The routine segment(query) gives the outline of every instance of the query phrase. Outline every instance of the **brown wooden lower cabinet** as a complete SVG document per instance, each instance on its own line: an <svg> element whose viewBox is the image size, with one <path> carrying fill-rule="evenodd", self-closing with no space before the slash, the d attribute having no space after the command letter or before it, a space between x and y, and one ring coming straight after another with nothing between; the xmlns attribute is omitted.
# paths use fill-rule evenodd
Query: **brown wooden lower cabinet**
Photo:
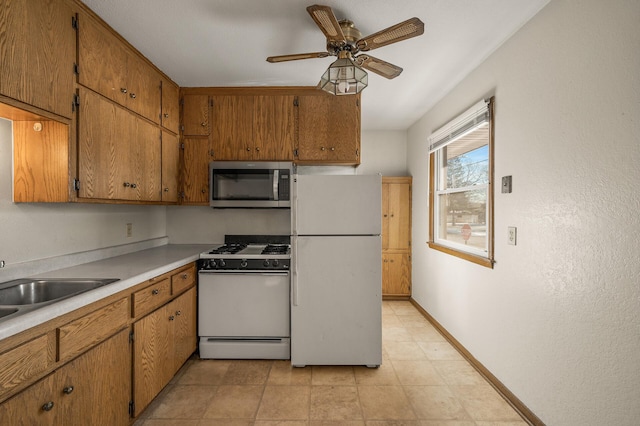
<svg viewBox="0 0 640 426"><path fill-rule="evenodd" d="M3 424L20 425L95 425L99 424L112 425L128 425L130 421L129 413L131 356L129 345L129 330L125 329L34 384L22 392L0 405L0 418Z"/></svg>
<svg viewBox="0 0 640 426"><path fill-rule="evenodd" d="M134 416L138 416L168 383L178 370L196 349L196 289L192 288L172 301L134 323L133 327L134 333L133 370Z"/></svg>
<svg viewBox="0 0 640 426"><path fill-rule="evenodd" d="M409 253L389 253L387 252L382 254L383 263L382 267L383 295L387 297L407 297L411 295L411 262Z"/></svg>

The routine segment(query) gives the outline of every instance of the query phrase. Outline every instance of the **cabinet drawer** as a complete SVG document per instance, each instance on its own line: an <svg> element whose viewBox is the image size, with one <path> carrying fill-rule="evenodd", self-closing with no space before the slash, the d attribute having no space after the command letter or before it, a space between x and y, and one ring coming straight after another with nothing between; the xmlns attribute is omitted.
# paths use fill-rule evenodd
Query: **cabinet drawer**
<svg viewBox="0 0 640 426"><path fill-rule="evenodd" d="M179 272L171 276L172 294L174 295L178 294L184 290L191 287L195 284L195 279L196 273L194 264L192 266Z"/></svg>
<svg viewBox="0 0 640 426"><path fill-rule="evenodd" d="M107 306L86 315L59 328L58 329L58 359L61 361L67 360L101 342L122 328L126 327L128 320L129 307L127 298L123 298Z"/></svg>
<svg viewBox="0 0 640 426"><path fill-rule="evenodd" d="M171 282L168 278L164 278L140 290L133 293L133 318L138 317L147 313L162 305L170 299L171 295Z"/></svg>
<svg viewBox="0 0 640 426"><path fill-rule="evenodd" d="M42 336L23 344L0 355L0 400L11 393L16 388L25 383L30 381L48 368L52 359L49 355L48 335L42 335Z"/></svg>

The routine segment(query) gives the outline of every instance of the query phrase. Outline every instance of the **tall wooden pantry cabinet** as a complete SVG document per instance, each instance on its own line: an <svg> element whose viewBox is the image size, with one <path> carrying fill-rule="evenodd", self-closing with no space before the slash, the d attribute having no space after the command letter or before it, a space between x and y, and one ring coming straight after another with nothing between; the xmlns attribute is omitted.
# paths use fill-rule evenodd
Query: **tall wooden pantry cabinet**
<svg viewBox="0 0 640 426"><path fill-rule="evenodd" d="M382 294L384 298L407 298L411 296L411 197L412 177L382 177Z"/></svg>

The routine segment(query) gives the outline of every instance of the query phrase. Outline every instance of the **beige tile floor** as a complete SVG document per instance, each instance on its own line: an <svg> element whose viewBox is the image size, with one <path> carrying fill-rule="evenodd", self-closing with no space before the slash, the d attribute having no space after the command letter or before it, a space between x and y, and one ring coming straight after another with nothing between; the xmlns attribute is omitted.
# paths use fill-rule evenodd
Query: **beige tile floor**
<svg viewBox="0 0 640 426"><path fill-rule="evenodd" d="M134 426L156 426L253 425L257 426L340 425L506 426L527 424L408 301L384 301L383 306L383 364L377 369L355 366L310 366L303 368L292 368L289 361L243 360L189 360L172 381L144 412Z"/></svg>

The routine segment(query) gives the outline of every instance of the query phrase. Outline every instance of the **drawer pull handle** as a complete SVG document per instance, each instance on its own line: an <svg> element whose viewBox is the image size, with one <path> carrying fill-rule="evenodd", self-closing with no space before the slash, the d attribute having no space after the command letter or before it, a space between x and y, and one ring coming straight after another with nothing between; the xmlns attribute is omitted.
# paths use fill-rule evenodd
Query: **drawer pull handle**
<svg viewBox="0 0 640 426"><path fill-rule="evenodd" d="M127 89L126 88L122 88L120 89L122 93L126 94L127 93Z"/></svg>
<svg viewBox="0 0 640 426"><path fill-rule="evenodd" d="M72 386L68 386L63 389L63 393L67 394L67 395L71 394L74 390L74 387Z"/></svg>
<svg viewBox="0 0 640 426"><path fill-rule="evenodd" d="M130 96L133 100L134 99L136 98L136 94L135 93L131 93Z"/></svg>
<svg viewBox="0 0 640 426"><path fill-rule="evenodd" d="M52 410L54 406L54 402L53 401L49 401L42 406L42 410L47 411L48 411Z"/></svg>
<svg viewBox="0 0 640 426"><path fill-rule="evenodd" d="M176 312L176 316L180 316L181 315L181 311L179 310L177 311Z"/></svg>
<svg viewBox="0 0 640 426"><path fill-rule="evenodd" d="M159 294L159 290L157 289L153 289L152 292L153 295L157 295Z"/></svg>
<svg viewBox="0 0 640 426"><path fill-rule="evenodd" d="M186 273L185 272L182 276L183 279L187 279L188 278L188 274Z"/></svg>
<svg viewBox="0 0 640 426"><path fill-rule="evenodd" d="M169 320L172 321L176 318L172 315L170 317L169 315Z"/></svg>

